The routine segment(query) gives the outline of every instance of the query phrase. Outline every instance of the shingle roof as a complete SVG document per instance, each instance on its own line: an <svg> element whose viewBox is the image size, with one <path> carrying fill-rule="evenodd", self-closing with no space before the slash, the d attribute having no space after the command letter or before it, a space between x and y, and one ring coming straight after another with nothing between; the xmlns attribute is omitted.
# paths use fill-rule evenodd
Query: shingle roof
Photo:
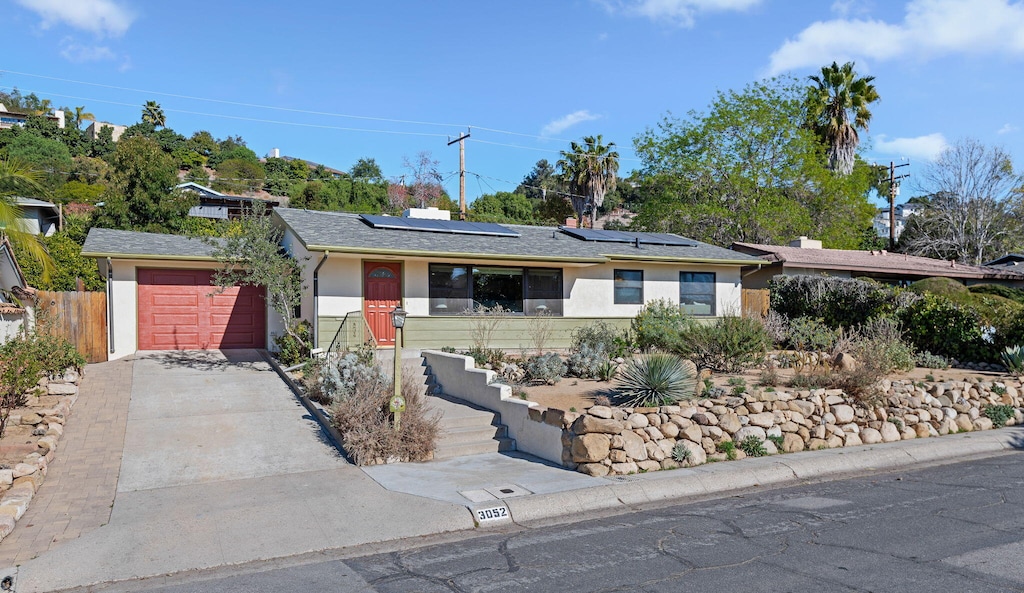
<svg viewBox="0 0 1024 593"><path fill-rule="evenodd" d="M86 257L110 257L156 259L163 258L174 259L213 260L213 247L201 239L177 235L137 232L93 227L90 231L82 248L82 255Z"/></svg>
<svg viewBox="0 0 1024 593"><path fill-rule="evenodd" d="M27 207L34 207L50 209L55 213L59 213L59 208L53 203L34 198L16 197L13 200L15 204L22 208Z"/></svg>
<svg viewBox="0 0 1024 593"><path fill-rule="evenodd" d="M1024 254L1016 253L1010 253L984 264L987 266L1002 268L1007 268L1013 270L1019 270L1024 271Z"/></svg>
<svg viewBox="0 0 1024 593"><path fill-rule="evenodd" d="M553 227L503 225L521 235L517 237L484 236L373 228L356 214L324 212L283 208L274 210L274 215L284 222L310 251L329 251L380 253L492 259L513 259L543 261L582 261L599 263L613 259L719 263L727 265L759 265L763 260L697 241L695 246L644 245L639 249L632 244L584 241L570 236Z"/></svg>
<svg viewBox="0 0 1024 593"><path fill-rule="evenodd" d="M920 276L935 276L969 278L1024 278L1022 275L996 268L966 265L942 260L883 251L869 251L826 249L812 249L736 242L732 245L733 249L741 252L761 256L765 261L782 263L786 266L833 270L838 270Z"/></svg>

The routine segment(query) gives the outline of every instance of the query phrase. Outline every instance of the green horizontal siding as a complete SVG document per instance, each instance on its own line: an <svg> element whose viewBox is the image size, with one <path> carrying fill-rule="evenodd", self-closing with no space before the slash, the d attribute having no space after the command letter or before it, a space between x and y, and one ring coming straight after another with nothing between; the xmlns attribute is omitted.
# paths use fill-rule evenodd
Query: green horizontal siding
<svg viewBox="0 0 1024 593"><path fill-rule="evenodd" d="M438 349L445 346L466 349L473 345L474 337L474 319L467 316L453 316L451 317L409 317L406 322L404 343L407 347L423 349ZM508 317L500 319L495 328L488 347L507 350L522 349L532 350L535 346L532 336L531 321L538 318L520 317ZM588 325L597 321L603 321L623 331L629 328L632 318L576 318L552 317L547 319L551 325L550 335L545 344L545 349L567 349L570 345L572 331L578 327Z"/></svg>
<svg viewBox="0 0 1024 593"><path fill-rule="evenodd" d="M348 349L355 348L369 340L370 333L360 312L345 316L320 316L318 322L318 347L328 349L336 338L335 348Z"/></svg>

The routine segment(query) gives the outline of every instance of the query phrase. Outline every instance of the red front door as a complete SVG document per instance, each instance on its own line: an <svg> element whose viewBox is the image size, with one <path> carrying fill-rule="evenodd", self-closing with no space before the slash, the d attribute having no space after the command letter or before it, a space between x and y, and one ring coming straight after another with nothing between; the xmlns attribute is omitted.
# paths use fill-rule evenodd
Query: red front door
<svg viewBox="0 0 1024 593"><path fill-rule="evenodd" d="M364 262L364 315L371 330L379 346L395 345L395 329L392 324L390 313L401 304L401 268L399 263Z"/></svg>

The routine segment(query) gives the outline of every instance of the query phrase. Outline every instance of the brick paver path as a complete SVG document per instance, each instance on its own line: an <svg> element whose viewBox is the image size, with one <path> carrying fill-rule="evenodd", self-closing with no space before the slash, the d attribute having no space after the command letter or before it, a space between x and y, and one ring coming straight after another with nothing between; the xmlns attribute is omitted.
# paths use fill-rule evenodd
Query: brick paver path
<svg viewBox="0 0 1024 593"><path fill-rule="evenodd" d="M123 359L87 366L80 388L80 395L65 425L65 431L54 459L49 465L47 476L22 519L18 521L13 532L0 543L0 566L16 565L35 557L67 540L73 539L108 523L115 496L122 455L132 385L133 361Z"/></svg>

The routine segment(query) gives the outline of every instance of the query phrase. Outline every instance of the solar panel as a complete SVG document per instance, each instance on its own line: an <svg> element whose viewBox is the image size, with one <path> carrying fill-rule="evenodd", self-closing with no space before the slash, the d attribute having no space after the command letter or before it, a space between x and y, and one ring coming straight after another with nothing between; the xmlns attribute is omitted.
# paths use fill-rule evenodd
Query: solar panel
<svg viewBox="0 0 1024 593"><path fill-rule="evenodd" d="M520 237L519 233L495 223L485 223L431 219L410 218L363 214L361 218L375 228L386 229L457 234L508 237Z"/></svg>
<svg viewBox="0 0 1024 593"><path fill-rule="evenodd" d="M565 227L558 227L562 232L584 241L640 244L691 247L698 245L694 241L669 233L652 233L605 230L585 229Z"/></svg>

